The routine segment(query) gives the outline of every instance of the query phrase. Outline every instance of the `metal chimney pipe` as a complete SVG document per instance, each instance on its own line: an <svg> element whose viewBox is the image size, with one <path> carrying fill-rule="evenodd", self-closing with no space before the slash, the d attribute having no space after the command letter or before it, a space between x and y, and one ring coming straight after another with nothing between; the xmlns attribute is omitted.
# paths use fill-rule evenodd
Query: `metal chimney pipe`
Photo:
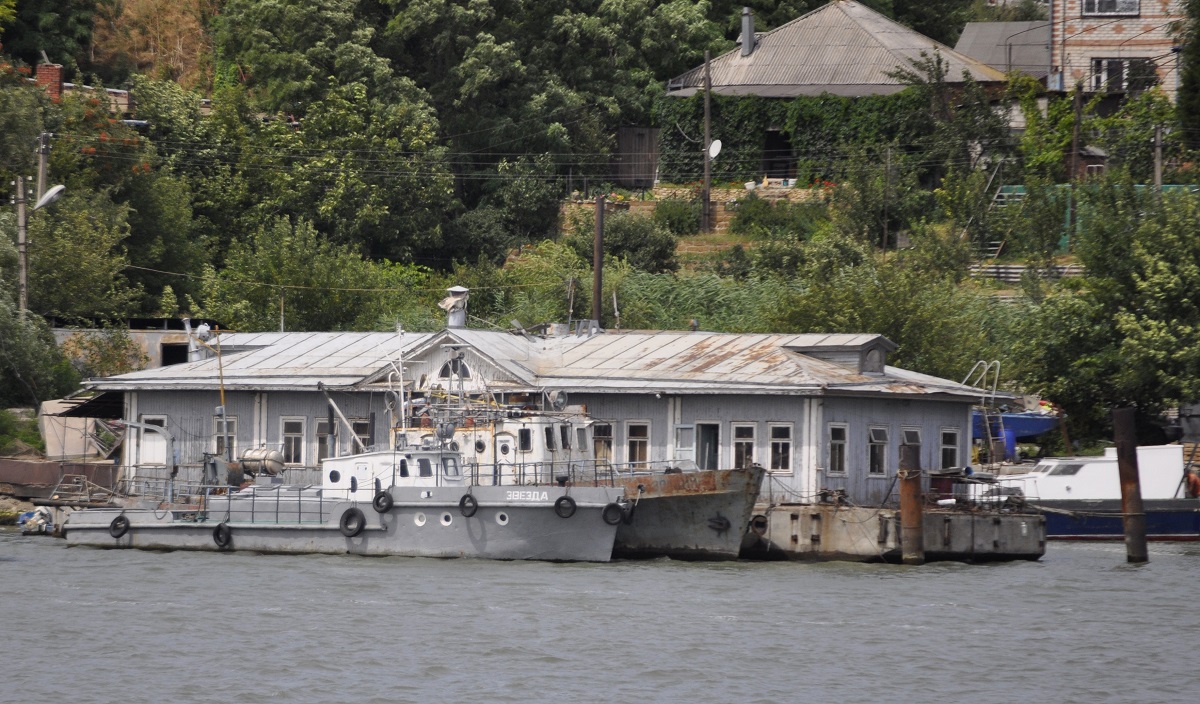
<svg viewBox="0 0 1200 704"><path fill-rule="evenodd" d="M749 56L753 51L756 43L752 10L748 7L743 7L741 22L741 57Z"/></svg>

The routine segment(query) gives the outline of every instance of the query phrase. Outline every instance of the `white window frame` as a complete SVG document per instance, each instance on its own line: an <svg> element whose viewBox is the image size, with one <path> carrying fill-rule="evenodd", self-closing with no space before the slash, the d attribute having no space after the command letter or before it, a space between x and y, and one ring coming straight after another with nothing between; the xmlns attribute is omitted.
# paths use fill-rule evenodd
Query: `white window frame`
<svg viewBox="0 0 1200 704"><path fill-rule="evenodd" d="M226 437L231 439L231 443L232 454L228 456L238 459L238 416L234 415L226 416L227 425L223 434L222 421L221 415L213 415L213 453L222 458L226 456L223 445L222 438Z"/></svg>
<svg viewBox="0 0 1200 704"><path fill-rule="evenodd" d="M730 430L731 438L731 467L738 469L748 468L754 464L757 451L757 423L743 422L733 422ZM749 437L739 437L739 431L748 431Z"/></svg>
<svg viewBox="0 0 1200 704"><path fill-rule="evenodd" d="M614 449L615 441L612 423L597 423L592 426L593 452L597 464L606 464L614 461ZM607 435L599 433L602 429L607 431Z"/></svg>
<svg viewBox="0 0 1200 704"><path fill-rule="evenodd" d="M768 469L771 473L785 475L793 473L793 467L795 446L794 423L768 423L767 425L768 431L767 435L768 449ZM786 445L786 463L781 463L776 462L777 454L776 445ZM774 434L776 429L782 429L787 431L787 439L776 438ZM784 464L786 466L775 466L778 464Z"/></svg>
<svg viewBox="0 0 1200 704"><path fill-rule="evenodd" d="M842 476L847 474L849 427L848 423L829 423L827 429L827 474ZM835 466L835 455L834 450L835 446L840 446L840 469ZM840 440L834 440L834 430L842 430L842 436Z"/></svg>
<svg viewBox="0 0 1200 704"><path fill-rule="evenodd" d="M889 465L888 458L890 443L890 436L889 427L882 425L873 425L868 427L868 453L867 476L878 478L888 476ZM880 471L876 471L876 464L873 458L877 448L879 448L879 463Z"/></svg>
<svg viewBox="0 0 1200 704"><path fill-rule="evenodd" d="M961 466L961 429L957 427L942 427L939 432L939 461L940 469L947 469ZM946 453L951 450L954 452L955 461L951 464L947 466L945 463ZM949 432L954 434L954 443L951 445L946 442L946 436Z"/></svg>
<svg viewBox="0 0 1200 704"><path fill-rule="evenodd" d="M903 426L901 429L901 434L902 444L913 445L915 444L910 441L910 434L915 434L916 441L915 446L920 447L922 446L922 432L921 428L913 426Z"/></svg>
<svg viewBox="0 0 1200 704"><path fill-rule="evenodd" d="M651 422L647 420L632 420L626 422L624 426L625 436L624 450L625 450L627 464L631 466L648 464L650 457ZM634 459L633 446L635 442L642 447L642 459ZM645 427L645 436L634 437L631 430L636 427Z"/></svg>
<svg viewBox="0 0 1200 704"><path fill-rule="evenodd" d="M1081 17L1140 16L1140 0L1083 0L1080 4Z"/></svg>
<svg viewBox="0 0 1200 704"><path fill-rule="evenodd" d="M279 420L279 436L280 450L285 459L285 464L293 466L301 466L305 464L307 453L307 417L283 416ZM300 456L294 461L288 461L288 438L296 439L295 448ZM300 430L298 435L294 433L288 434L285 429L288 423L296 423L300 423Z"/></svg>

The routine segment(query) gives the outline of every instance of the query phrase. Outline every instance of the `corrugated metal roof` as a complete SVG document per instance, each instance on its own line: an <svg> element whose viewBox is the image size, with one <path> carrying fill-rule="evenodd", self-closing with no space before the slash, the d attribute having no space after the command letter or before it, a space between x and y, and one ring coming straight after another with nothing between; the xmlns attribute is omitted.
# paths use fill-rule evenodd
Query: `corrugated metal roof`
<svg viewBox="0 0 1200 704"><path fill-rule="evenodd" d="M642 391L672 393L746 393L803 395L836 393L907 395L945 394L974 399L981 393L951 381L888 367L884 374L867 374L811 355L819 352L874 346L892 350L895 344L876 334L741 334L673 331L604 333L588 336L535 337L499 331L452 329L433 334L407 334L403 340L405 361L417 362L443 346L460 344L510 376L512 380L496 382L505 388L554 389L603 393ZM225 389L300 390L314 389L319 381L332 387L364 387L382 379L400 352L401 340L393 333L294 333L272 338L229 340L243 346L265 344L222 358ZM90 382L89 386L101 390L167 389L214 389L219 375L216 358L148 370Z"/></svg>
<svg viewBox="0 0 1200 704"><path fill-rule="evenodd" d="M859 3L848 0L837 0L758 37L757 45L749 56L742 56L740 47L711 61L710 70L713 92L728 95L756 95L768 97L789 97L830 93L852 97L894 93L905 87L899 80L888 75L900 68L911 68L911 61L920 59L921 51L931 55L937 51L947 63L947 81L958 82L965 69L978 82L1003 82L1006 78L1002 72L901 25ZM668 82L668 95L691 96L703 87L705 69L702 65Z"/></svg>
<svg viewBox="0 0 1200 704"><path fill-rule="evenodd" d="M1050 23L1044 20L1011 22L971 22L966 25L955 47L955 51L974 58L1002 71L1019 70L1032 76L1040 78L1047 76L1050 59Z"/></svg>
<svg viewBox="0 0 1200 704"><path fill-rule="evenodd" d="M335 333L310 332L306 333L225 334L220 337L222 354L219 363L215 356L199 361L151 369L89 382L90 387L103 390L146 388L209 389L215 388L222 373L226 389L314 389L319 381L330 386L346 386L354 384L384 367L387 361L397 357L401 346L413 346L428 338L430 333L405 333L403 340L394 333Z"/></svg>

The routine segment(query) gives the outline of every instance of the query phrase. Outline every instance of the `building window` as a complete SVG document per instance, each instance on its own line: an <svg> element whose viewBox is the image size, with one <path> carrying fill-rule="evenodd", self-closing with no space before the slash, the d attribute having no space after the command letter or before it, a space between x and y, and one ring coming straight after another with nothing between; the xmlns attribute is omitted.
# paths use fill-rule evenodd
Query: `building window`
<svg viewBox="0 0 1200 704"><path fill-rule="evenodd" d="M754 462L755 425L733 425L733 440L734 461L733 468L738 469L749 468Z"/></svg>
<svg viewBox="0 0 1200 704"><path fill-rule="evenodd" d="M332 456L332 449L334 440L331 425L328 420L318 420L316 423L315 435L316 443L316 458L318 462Z"/></svg>
<svg viewBox="0 0 1200 704"><path fill-rule="evenodd" d="M846 425L830 425L829 430L829 455L827 471L834 474L846 474L846 454L848 430Z"/></svg>
<svg viewBox="0 0 1200 704"><path fill-rule="evenodd" d="M351 419L351 426L354 434L361 443L363 448L368 449L372 446L371 431L371 426L370 421L363 419ZM357 451L357 448L351 448L351 452Z"/></svg>
<svg viewBox="0 0 1200 704"><path fill-rule="evenodd" d="M222 427L222 417L218 415L213 417L213 431L215 442L215 452L219 456L237 457L237 416L230 416L225 419L226 427ZM226 455L226 448L231 449L231 454Z"/></svg>
<svg viewBox="0 0 1200 704"><path fill-rule="evenodd" d="M1136 16L1140 15L1140 0L1082 0L1082 16Z"/></svg>
<svg viewBox="0 0 1200 704"><path fill-rule="evenodd" d="M912 446L921 447L921 434L920 429L914 428L904 428L902 430L903 444Z"/></svg>
<svg viewBox="0 0 1200 704"><path fill-rule="evenodd" d="M639 464L648 462L649 430L649 425L645 423L629 423L627 427L627 439L628 463L633 464Z"/></svg>
<svg viewBox="0 0 1200 704"><path fill-rule="evenodd" d="M869 457L868 474L881 476L887 474L888 429L884 427L870 427L869 432Z"/></svg>
<svg viewBox="0 0 1200 704"><path fill-rule="evenodd" d="M304 463L304 450L305 418L281 418L281 449L284 459L284 463L299 465Z"/></svg>
<svg viewBox="0 0 1200 704"><path fill-rule="evenodd" d="M612 426L609 424L597 424L593 426L593 447L595 460L599 463L606 463L612 460L613 445Z"/></svg>
<svg viewBox="0 0 1200 704"><path fill-rule="evenodd" d="M464 379L470 379L471 375L468 367L462 359L456 357L449 360L440 368L438 375L438 379L450 379L455 378Z"/></svg>
<svg viewBox="0 0 1200 704"><path fill-rule="evenodd" d="M790 472L792 468L791 460L792 442L792 425L769 425L770 441L770 458L769 469L774 472Z"/></svg>
<svg viewBox="0 0 1200 704"><path fill-rule="evenodd" d="M1091 63L1091 74L1092 90L1096 92L1117 93L1141 93L1157 84L1158 80L1156 65L1153 60L1142 58L1094 58Z"/></svg>
<svg viewBox="0 0 1200 704"><path fill-rule="evenodd" d="M940 458L940 469L946 469L959 466L959 433L957 429L943 429L941 433Z"/></svg>

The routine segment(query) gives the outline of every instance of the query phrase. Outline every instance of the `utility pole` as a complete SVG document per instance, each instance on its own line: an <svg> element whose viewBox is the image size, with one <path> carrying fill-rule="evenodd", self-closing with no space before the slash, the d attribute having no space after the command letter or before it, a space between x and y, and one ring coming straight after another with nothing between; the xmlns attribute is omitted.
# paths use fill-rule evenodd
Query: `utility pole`
<svg viewBox="0 0 1200 704"><path fill-rule="evenodd" d="M46 190L46 185L48 166L48 157L50 150L50 140L51 134L47 132L43 132L39 135L38 158L38 167L36 199L40 201Z"/></svg>
<svg viewBox="0 0 1200 704"><path fill-rule="evenodd" d="M888 244L889 237L888 208L890 197L890 163L891 151L890 146L885 148L885 184L883 196L883 237L881 249L886 251Z"/></svg>
<svg viewBox="0 0 1200 704"><path fill-rule="evenodd" d="M1163 169L1162 156L1162 125L1156 123L1154 137L1154 181L1156 190L1160 195L1162 191L1162 173Z"/></svg>
<svg viewBox="0 0 1200 704"><path fill-rule="evenodd" d="M702 210L701 230L706 233L711 230L710 197L711 180L710 155L711 146L710 113L711 80L710 71L710 51L705 50L704 96L704 130L703 163Z"/></svg>
<svg viewBox="0 0 1200 704"><path fill-rule="evenodd" d="M595 230L593 260L594 275L593 280L593 296L592 317L598 327L600 326L602 303L602 275L603 231L605 200L603 195L597 195L595 203Z"/></svg>
<svg viewBox="0 0 1200 704"><path fill-rule="evenodd" d="M26 194L26 177L18 175L14 182L15 188L15 201L18 231L18 308L22 315L28 310L28 256Z"/></svg>

